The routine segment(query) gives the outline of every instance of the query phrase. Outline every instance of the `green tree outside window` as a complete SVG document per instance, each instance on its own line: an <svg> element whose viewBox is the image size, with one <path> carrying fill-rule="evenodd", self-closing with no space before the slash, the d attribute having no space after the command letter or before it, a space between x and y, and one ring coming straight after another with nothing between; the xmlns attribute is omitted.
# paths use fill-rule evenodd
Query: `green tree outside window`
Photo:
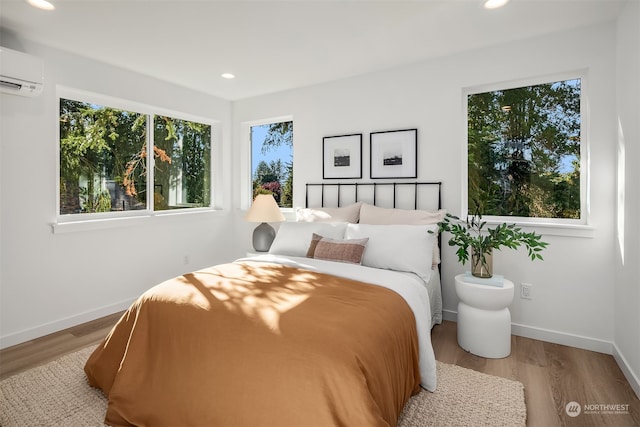
<svg viewBox="0 0 640 427"><path fill-rule="evenodd" d="M483 215L549 218L566 218L579 219L581 215L580 184L581 114L580 109L581 79L575 79L468 95L468 196L470 210L479 207Z"/></svg>
<svg viewBox="0 0 640 427"><path fill-rule="evenodd" d="M148 115L84 102L60 98L60 215L148 209L147 194L147 181L149 177L147 145ZM153 209L158 210L192 207L209 206L211 197L210 169L211 165L211 126L190 121L163 116L152 116L154 141L151 145L155 161L153 195Z"/></svg>
<svg viewBox="0 0 640 427"><path fill-rule="evenodd" d="M258 147L261 159L252 172L252 187L253 199L259 194L273 194L276 201L280 207L293 207L293 157L292 153L293 145L293 121L287 121L252 127L252 152L256 155ZM280 153L282 157L272 158L276 151ZM264 134L263 138L256 136Z"/></svg>

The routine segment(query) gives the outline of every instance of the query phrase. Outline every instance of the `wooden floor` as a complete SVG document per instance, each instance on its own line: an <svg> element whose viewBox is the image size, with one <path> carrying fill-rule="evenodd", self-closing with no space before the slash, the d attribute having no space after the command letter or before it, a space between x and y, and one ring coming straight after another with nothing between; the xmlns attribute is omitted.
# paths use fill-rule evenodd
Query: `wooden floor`
<svg viewBox="0 0 640 427"><path fill-rule="evenodd" d="M472 355L457 345L456 323L446 321L432 329L432 341L437 360L444 362L519 381L524 385L527 410L527 425L545 427L559 426L602 427L608 426L633 427L640 427L640 403L612 356L511 335L511 355L503 359L488 359ZM583 413L575 417L568 416L565 410L566 405L571 402L579 403L584 408L586 404L591 409L589 414ZM599 408L603 405L616 405L628 405L628 412L621 414L609 414Z"/></svg>
<svg viewBox="0 0 640 427"><path fill-rule="evenodd" d="M78 326L67 329L30 341L0 350L0 380L20 372L56 359L61 356L100 342L107 334L123 313L119 312Z"/></svg>
<svg viewBox="0 0 640 427"><path fill-rule="evenodd" d="M519 381L524 384L528 426L552 427L557 426L603 427L607 426L640 427L640 402L627 382L612 356L520 337L512 336L512 351L509 357L502 359L487 359L467 353L457 345L456 323L446 322L432 329L432 340L437 360L444 362ZM50 361L60 356L99 342L106 335L121 313L113 315L0 351L0 379ZM569 402L578 402L584 410L576 417L569 417L564 409ZM621 413L608 413L604 405L618 405ZM585 413L585 408L591 408L590 413Z"/></svg>

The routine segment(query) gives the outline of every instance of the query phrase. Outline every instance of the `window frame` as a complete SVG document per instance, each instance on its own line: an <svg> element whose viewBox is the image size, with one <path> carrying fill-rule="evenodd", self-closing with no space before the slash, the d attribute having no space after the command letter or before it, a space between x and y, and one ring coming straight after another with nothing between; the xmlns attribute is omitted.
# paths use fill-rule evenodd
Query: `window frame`
<svg viewBox="0 0 640 427"><path fill-rule="evenodd" d="M462 89L462 138L461 208L460 218L466 218L469 214L468 207L468 96L475 94L501 90L507 90L522 87L576 79L580 79L580 121L580 215L580 219L558 218L526 217L482 215L488 224L513 223L523 226L546 230L547 234L570 235L583 235L582 231L588 231L592 229L590 222L590 176L589 145L588 74L586 69L566 72L550 74L541 76L470 86Z"/></svg>
<svg viewBox="0 0 640 427"><path fill-rule="evenodd" d="M271 118L242 122L240 132L241 139L240 152L241 158L244 159L241 164L240 171L240 206L242 210L246 210L250 208L253 200L252 175L252 151L251 128L255 126L260 126L275 123L294 121L293 115L286 115ZM295 207L295 192L294 190L293 208L284 208L280 207L281 212L286 213L294 211ZM295 133L294 131L292 144L294 168L295 168Z"/></svg>
<svg viewBox="0 0 640 427"><path fill-rule="evenodd" d="M56 142L56 175L55 179L56 185L55 220L51 225L54 233L79 229L105 228L130 222L128 218L136 223L139 219L147 217L174 216L188 214L210 212L215 211L215 170L217 164L214 160L214 147L216 140L218 122L204 117L185 113L106 95L63 86L56 86L55 128ZM147 153L153 152L154 128L153 124L154 116L167 116L177 119L196 122L209 125L211 129L210 172L210 206L162 210L155 210L153 197L154 173L154 156L147 156L147 182L146 209L121 211L69 214L60 214L60 103L60 99L64 99L95 104L106 107L129 111L145 115L147 128L146 137Z"/></svg>

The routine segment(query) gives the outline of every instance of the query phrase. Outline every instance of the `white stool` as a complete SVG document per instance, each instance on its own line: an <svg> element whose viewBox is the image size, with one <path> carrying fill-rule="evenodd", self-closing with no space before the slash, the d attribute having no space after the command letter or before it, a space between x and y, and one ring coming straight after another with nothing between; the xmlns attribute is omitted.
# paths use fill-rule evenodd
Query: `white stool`
<svg viewBox="0 0 640 427"><path fill-rule="evenodd" d="M514 283L505 279L502 287L472 283L464 281L465 275L461 274L455 277L455 289L459 299L457 319L457 328L458 344L464 349L476 355L488 358L504 358L510 354L511 346L511 317L508 307L512 302L514 294Z"/></svg>

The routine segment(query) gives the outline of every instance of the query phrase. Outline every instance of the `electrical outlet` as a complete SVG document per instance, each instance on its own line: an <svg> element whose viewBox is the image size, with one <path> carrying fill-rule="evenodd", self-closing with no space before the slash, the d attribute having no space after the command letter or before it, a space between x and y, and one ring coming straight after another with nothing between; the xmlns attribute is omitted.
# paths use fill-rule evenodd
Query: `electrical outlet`
<svg viewBox="0 0 640 427"><path fill-rule="evenodd" d="M523 299L532 299L532 284L522 283L521 284L521 292L520 297Z"/></svg>

